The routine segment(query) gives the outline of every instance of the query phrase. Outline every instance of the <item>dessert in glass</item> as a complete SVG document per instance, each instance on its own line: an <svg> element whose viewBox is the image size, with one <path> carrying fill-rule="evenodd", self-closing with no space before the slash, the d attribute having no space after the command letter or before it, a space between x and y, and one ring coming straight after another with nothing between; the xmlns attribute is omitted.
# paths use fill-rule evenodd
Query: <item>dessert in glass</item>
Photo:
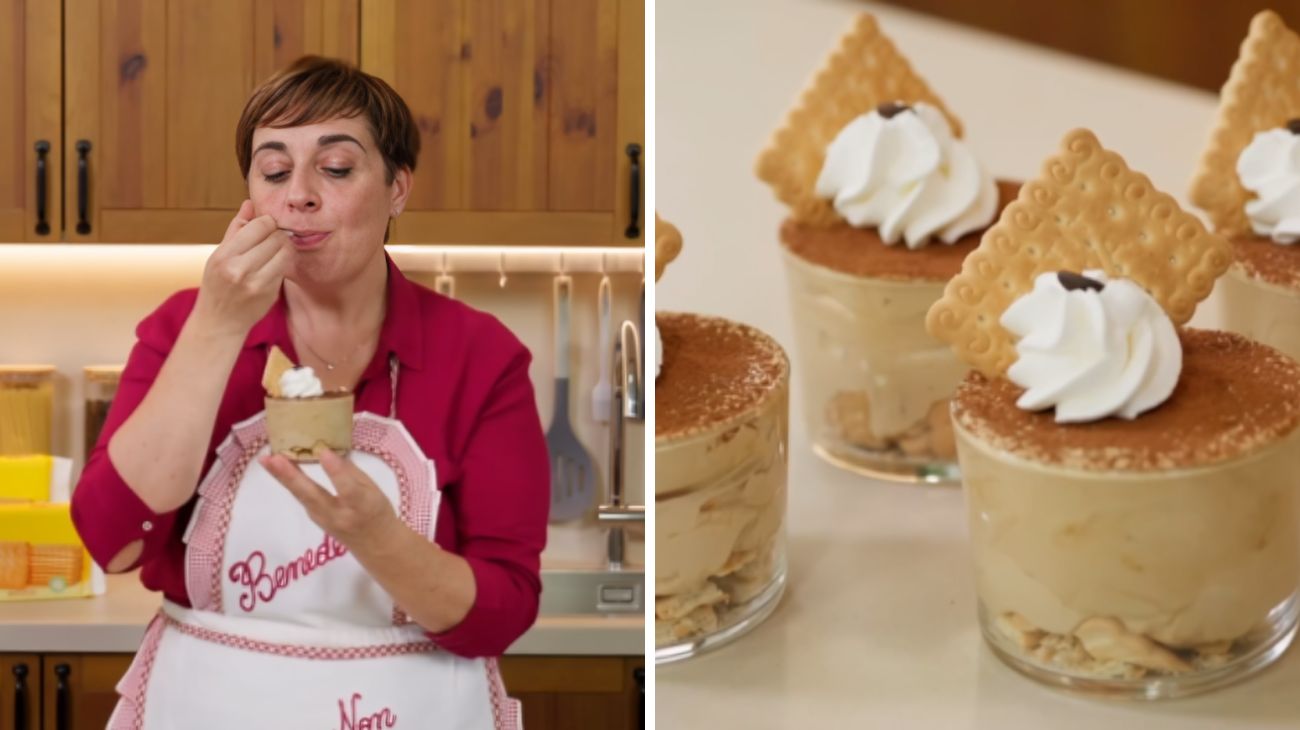
<svg viewBox="0 0 1300 730"><path fill-rule="evenodd" d="M1234 333L1190 329L1183 326L1231 262L1231 247L1084 130L1075 130L1001 216L928 314L927 326L973 368L952 400L954 428L966 491L982 633L995 654L1019 672L1050 685L1109 695L1153 699L1191 694L1242 679L1280 657L1295 634L1300 564L1300 365L1283 353Z"/></svg>
<svg viewBox="0 0 1300 730"><path fill-rule="evenodd" d="M663 663L683 659L732 641L757 626L777 606L785 585L785 519L786 511L789 367L784 351L773 339L755 328L717 317L696 314L661 312L656 315L657 361L656 365L655 500L656 522L655 626L656 662ZM675 229L660 221L656 239L677 237L676 243L657 240L660 262L665 264L664 245L681 247Z"/></svg>
<svg viewBox="0 0 1300 730"><path fill-rule="evenodd" d="M833 464L871 476L909 482L956 482L959 478L948 412L950 395L967 369L948 348L925 332L925 315L999 210L1015 196L1017 184L995 181L962 140L960 124L880 30L872 16L862 15L761 155L756 171L790 210L779 232L789 285L806 421L815 452Z"/></svg>
<svg viewBox="0 0 1300 730"><path fill-rule="evenodd" d="M1220 283L1223 326L1300 359L1300 89L1294 81L1300 65L1300 39L1275 12L1265 10L1254 16L1240 53L1221 92L1217 118L1191 187L1190 200L1205 211L1215 231L1231 241L1236 262Z"/></svg>
<svg viewBox="0 0 1300 730"><path fill-rule="evenodd" d="M313 462L318 460L318 450L324 447L345 456L351 450L354 400L353 392L342 390L326 392L311 367L294 365L278 348L273 346L264 374L266 425L271 451L299 462Z"/></svg>

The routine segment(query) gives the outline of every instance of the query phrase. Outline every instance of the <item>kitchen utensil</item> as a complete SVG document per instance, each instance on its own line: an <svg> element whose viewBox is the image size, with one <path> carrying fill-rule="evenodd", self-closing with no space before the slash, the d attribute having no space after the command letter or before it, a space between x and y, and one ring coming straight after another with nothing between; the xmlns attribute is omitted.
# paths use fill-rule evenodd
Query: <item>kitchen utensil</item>
<svg viewBox="0 0 1300 730"><path fill-rule="evenodd" d="M569 369L570 323L572 279L565 275L559 275L554 280L555 336L555 393L552 421L546 435L551 461L552 482L551 487L550 519L557 522L575 520L585 515L593 506L596 493L595 469L591 455L578 439L571 426L569 415Z"/></svg>
<svg viewBox="0 0 1300 730"><path fill-rule="evenodd" d="M599 379L592 391L592 409L593 417L598 423L609 423L612 391L610 377L610 351L612 346L611 315L611 302L612 298L611 283L608 276L603 276L600 283L598 293L599 327L599 347L597 355L599 366Z"/></svg>
<svg viewBox="0 0 1300 730"><path fill-rule="evenodd" d="M435 280L435 291L443 296L454 299L455 297L455 280L453 276L446 273L438 275Z"/></svg>
<svg viewBox="0 0 1300 730"><path fill-rule="evenodd" d="M434 286L436 292L448 298L455 299L455 280L448 270L448 257L445 250L442 255L441 266L438 274L435 279Z"/></svg>

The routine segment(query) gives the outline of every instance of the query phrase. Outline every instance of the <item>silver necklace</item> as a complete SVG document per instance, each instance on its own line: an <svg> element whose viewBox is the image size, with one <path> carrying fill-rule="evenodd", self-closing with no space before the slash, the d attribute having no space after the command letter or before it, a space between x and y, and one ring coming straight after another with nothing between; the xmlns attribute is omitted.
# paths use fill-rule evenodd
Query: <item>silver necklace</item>
<svg viewBox="0 0 1300 730"><path fill-rule="evenodd" d="M320 362L324 364L327 371L332 372L339 366L347 365L362 347L364 342L358 344L345 359L336 363L330 361L322 356L313 348L308 340L298 331L293 322L292 317L287 317L290 331L295 334L311 354Z"/></svg>

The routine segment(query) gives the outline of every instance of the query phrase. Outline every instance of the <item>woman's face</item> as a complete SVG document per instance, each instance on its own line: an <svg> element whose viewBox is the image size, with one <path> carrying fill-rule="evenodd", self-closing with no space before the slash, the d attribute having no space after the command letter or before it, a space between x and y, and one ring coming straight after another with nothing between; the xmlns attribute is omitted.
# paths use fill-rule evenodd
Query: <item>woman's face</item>
<svg viewBox="0 0 1300 730"><path fill-rule="evenodd" d="M296 253L287 278L299 283L335 283L356 277L379 252L389 218L401 212L410 190L410 171L398 170L393 183L387 182L384 162L366 122L361 118L341 118L290 128L258 127L254 132L252 142L253 151L248 181L249 196L258 215L271 215L281 229L291 230Z"/></svg>

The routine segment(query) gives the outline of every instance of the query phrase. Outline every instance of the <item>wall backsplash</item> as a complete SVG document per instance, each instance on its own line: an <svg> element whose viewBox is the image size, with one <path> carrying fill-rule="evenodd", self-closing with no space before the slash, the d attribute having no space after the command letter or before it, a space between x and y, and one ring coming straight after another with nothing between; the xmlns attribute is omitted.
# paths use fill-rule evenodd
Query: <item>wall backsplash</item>
<svg viewBox="0 0 1300 730"><path fill-rule="evenodd" d="M0 363L42 363L56 365L53 449L57 455L74 458L78 471L82 462L84 365L123 363L135 341L134 326L172 292L198 284L207 253L177 245L115 251L99 247L85 255L5 256L0 251ZM552 419L554 387L552 275L511 272L503 289L496 273L455 273L456 298L498 317L533 352L532 377L543 427ZM602 497L608 488L608 427L593 420L590 393L599 375L599 360L611 355L599 352L597 298L600 274L573 273L571 420L578 435L600 466L599 488ZM580 525L552 526L545 561L550 566L573 566L598 562L604 551L604 533L592 519ZM634 273L611 273L613 330L625 319L637 319L640 302L641 275ZM644 504L644 430L637 424L628 429L626 480L629 503ZM402 266L410 278L433 289L436 274ZM629 560L641 562L640 540L629 544Z"/></svg>

